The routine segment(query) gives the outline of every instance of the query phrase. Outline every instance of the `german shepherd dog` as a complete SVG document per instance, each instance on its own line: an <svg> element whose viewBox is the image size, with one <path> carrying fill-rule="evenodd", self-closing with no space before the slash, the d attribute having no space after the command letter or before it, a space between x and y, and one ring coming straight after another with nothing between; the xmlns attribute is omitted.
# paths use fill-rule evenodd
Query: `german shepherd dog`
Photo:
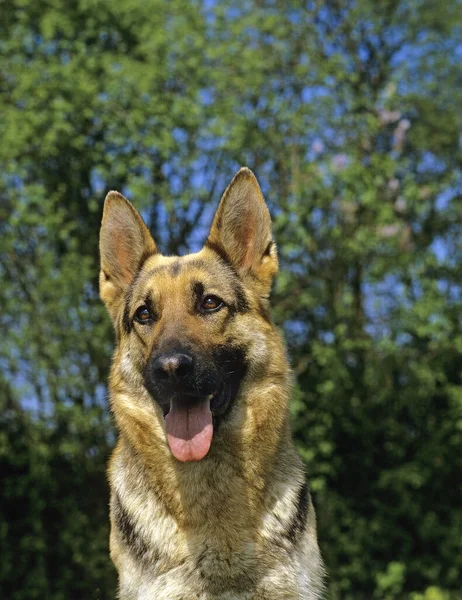
<svg viewBox="0 0 462 600"><path fill-rule="evenodd" d="M119 599L123 600L313 600L322 597L323 568L316 536L315 515L303 466L292 441L288 411L292 382L284 345L271 319L268 296L278 265L276 246L272 239L270 216L257 181L251 170L242 167L222 196L208 239L200 252L180 257L162 256L138 212L119 192L108 192L105 202L100 239L101 266L99 291L115 326L117 341L110 377L110 401L120 435L109 465L111 531L109 552L119 574Z"/></svg>

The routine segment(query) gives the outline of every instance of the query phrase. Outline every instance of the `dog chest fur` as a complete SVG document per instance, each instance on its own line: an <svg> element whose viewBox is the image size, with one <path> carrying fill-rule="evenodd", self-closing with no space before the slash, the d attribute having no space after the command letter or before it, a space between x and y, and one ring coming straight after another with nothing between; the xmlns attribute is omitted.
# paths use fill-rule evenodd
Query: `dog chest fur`
<svg viewBox="0 0 462 600"><path fill-rule="evenodd" d="M301 490L305 489L304 473L296 455L289 451L275 467L271 485L263 494L257 490L255 496L260 498L261 505L250 503L248 494L231 494L230 489L247 489L246 483L238 480L243 476L227 467L225 457L211 459L212 466L202 462L195 465L200 472L184 476L166 474L184 494L181 514L171 514L156 493L156 487L149 484L151 476L131 450L120 443L111 464L110 475L112 487L111 513L113 526L111 537L112 557L120 571L120 597L124 600L168 600L197 598L201 600L259 600L300 599L313 600L320 597L322 586L322 566L316 539L314 514L309 493L301 515L299 497ZM298 470L298 477L289 481L287 467L290 463ZM201 476L205 470L214 473L213 479ZM133 523L124 522L128 514L133 515ZM301 518L304 526L296 529ZM129 470L118 467L129 465Z"/></svg>

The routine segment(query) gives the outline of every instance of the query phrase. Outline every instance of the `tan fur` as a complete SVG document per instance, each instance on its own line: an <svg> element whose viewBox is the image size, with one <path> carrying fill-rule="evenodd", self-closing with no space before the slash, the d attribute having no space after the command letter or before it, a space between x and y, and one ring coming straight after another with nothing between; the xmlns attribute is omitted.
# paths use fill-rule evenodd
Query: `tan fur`
<svg viewBox="0 0 462 600"><path fill-rule="evenodd" d="M200 252L180 258L161 256L134 207L119 194L111 191L106 201L101 233L101 295L113 320L118 339L110 379L111 405L120 435L108 469L111 492L111 557L119 572L120 600L264 600L295 599L314 600L321 597L323 570L316 539L315 517L309 494L304 494L305 471L292 443L288 414L291 381L284 346L269 316L268 297L272 278L277 270L276 248L271 236L270 216L256 179L248 169L241 169L223 195L206 245ZM231 410L215 432L209 453L201 461L182 463L174 458L167 443L163 413L144 385L143 373L156 349L173 341L186 341L201 353L220 345L235 344L245 350L246 372ZM228 307L205 319L196 313L190 285L199 280L208 293L222 298ZM127 320L148 294L156 307L157 319L150 327L127 324ZM231 306L238 306L241 285L245 296L245 309L231 311Z"/></svg>

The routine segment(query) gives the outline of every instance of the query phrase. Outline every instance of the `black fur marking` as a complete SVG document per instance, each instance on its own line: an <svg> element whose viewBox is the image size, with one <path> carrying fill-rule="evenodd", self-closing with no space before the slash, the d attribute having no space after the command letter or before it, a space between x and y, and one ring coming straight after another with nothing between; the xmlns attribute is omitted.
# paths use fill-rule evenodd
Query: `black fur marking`
<svg viewBox="0 0 462 600"><path fill-rule="evenodd" d="M305 531L307 514L309 506L310 494L307 481L305 480L301 486L297 497L296 510L294 517L287 530L286 537L294 544L296 543L300 535Z"/></svg>
<svg viewBox="0 0 462 600"><path fill-rule="evenodd" d="M200 303L204 295L205 289L203 283L202 283L198 281L193 281L191 284L193 294L198 305Z"/></svg>
<svg viewBox="0 0 462 600"><path fill-rule="evenodd" d="M132 518L121 502L119 495L116 493L115 495L113 508L114 512L115 523L125 544L139 561L145 560L149 551L149 547L143 538L137 530Z"/></svg>
<svg viewBox="0 0 462 600"><path fill-rule="evenodd" d="M138 263L134 278L137 278L136 277L142 269L146 261L152 256L156 255L159 252L155 251L156 252L145 251L142 255Z"/></svg>
<svg viewBox="0 0 462 600"><path fill-rule="evenodd" d="M236 312L241 313L246 313L249 309L249 305L243 288L238 281L236 282L234 288L235 293L237 298L236 307Z"/></svg>
<svg viewBox="0 0 462 600"><path fill-rule="evenodd" d="M212 251L224 262L235 271L233 264L229 256L221 245L218 244L209 240L205 241L205 246Z"/></svg>
<svg viewBox="0 0 462 600"><path fill-rule="evenodd" d="M206 263L201 260L191 260L184 262L182 262L181 258L179 258L171 264L161 265L152 269L148 272L148 277L150 278L157 275L162 273L166 273L171 276L175 278L179 275L183 268L202 268L206 269Z"/></svg>
<svg viewBox="0 0 462 600"><path fill-rule="evenodd" d="M132 321L130 317L130 306L132 298L132 286L130 286L126 294L125 299L123 315L122 319L122 323L124 331L128 334L130 333L133 325Z"/></svg>
<svg viewBox="0 0 462 600"><path fill-rule="evenodd" d="M180 272L182 266L179 259L172 264L170 268L170 272L171 274L174 278L178 276Z"/></svg>
<svg viewBox="0 0 462 600"><path fill-rule="evenodd" d="M248 366L247 357L244 349L238 346L233 346L230 344L216 347L213 352L213 361L220 370L225 386L225 394L220 405L216 410L212 403L212 409L214 412L214 425L218 426L221 420L227 416L233 405L241 384L248 371Z"/></svg>
<svg viewBox="0 0 462 600"><path fill-rule="evenodd" d="M206 577L202 569L202 564L206 557L206 555L208 551L208 546L206 546L205 551L204 549L196 561L196 565L195 570L199 572L201 578L205 578Z"/></svg>

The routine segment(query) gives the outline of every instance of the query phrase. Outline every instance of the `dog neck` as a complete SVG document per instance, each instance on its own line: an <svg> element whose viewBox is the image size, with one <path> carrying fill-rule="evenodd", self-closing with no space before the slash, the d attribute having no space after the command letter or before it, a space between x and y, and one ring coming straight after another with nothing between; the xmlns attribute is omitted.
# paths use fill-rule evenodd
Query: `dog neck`
<svg viewBox="0 0 462 600"><path fill-rule="evenodd" d="M231 519L255 518L262 508L269 478L274 477L273 466L284 462L286 454L293 454L294 450L288 418L288 397L290 381L277 382L263 386L255 386L239 397L229 417L221 423L215 435L208 455L200 461L181 463L173 457L166 442L160 415L157 421L158 427L152 430L146 423L153 423L153 419L127 419L127 410L123 411L123 420L117 419L120 431L119 441L111 463L110 471L120 473L120 468L112 468L115 462L125 466L122 470L137 476L123 482L123 488L132 487L135 494L148 492L162 499L166 511L180 523L191 525L215 518L222 520L223 514L232 515ZM232 497L228 494L231 487L234 491ZM223 509L217 512L217 506Z"/></svg>

